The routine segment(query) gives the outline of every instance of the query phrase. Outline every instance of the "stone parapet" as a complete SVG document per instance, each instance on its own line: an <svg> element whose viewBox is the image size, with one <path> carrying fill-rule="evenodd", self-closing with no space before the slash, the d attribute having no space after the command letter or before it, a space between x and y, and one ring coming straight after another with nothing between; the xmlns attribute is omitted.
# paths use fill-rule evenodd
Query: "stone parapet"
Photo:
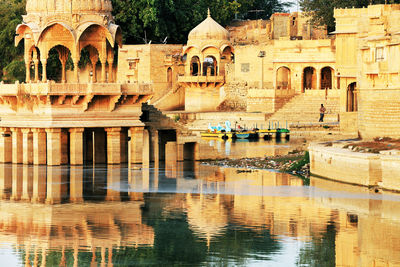
<svg viewBox="0 0 400 267"><path fill-rule="evenodd" d="M320 176L342 182L367 186L375 186L382 181L382 174L381 157L377 154L352 152L346 149L325 146L321 144L312 144L309 146L310 158L310 172L315 175Z"/></svg>

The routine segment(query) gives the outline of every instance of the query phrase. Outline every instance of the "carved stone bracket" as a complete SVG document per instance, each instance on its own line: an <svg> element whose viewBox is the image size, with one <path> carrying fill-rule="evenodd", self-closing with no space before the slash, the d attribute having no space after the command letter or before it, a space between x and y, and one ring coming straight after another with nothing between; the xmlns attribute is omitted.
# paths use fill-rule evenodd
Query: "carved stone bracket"
<svg viewBox="0 0 400 267"><path fill-rule="evenodd" d="M110 112L114 110L116 105L121 97L122 97L121 95L118 95L114 96L110 96L109 106L109 110Z"/></svg>

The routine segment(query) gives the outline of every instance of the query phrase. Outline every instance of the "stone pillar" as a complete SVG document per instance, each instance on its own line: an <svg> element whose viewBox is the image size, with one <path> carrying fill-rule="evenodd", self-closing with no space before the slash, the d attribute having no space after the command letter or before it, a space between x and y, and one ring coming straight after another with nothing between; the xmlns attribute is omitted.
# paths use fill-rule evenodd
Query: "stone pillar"
<svg viewBox="0 0 400 267"><path fill-rule="evenodd" d="M101 61L101 83L105 83L106 81L106 60L104 59L102 60Z"/></svg>
<svg viewBox="0 0 400 267"><path fill-rule="evenodd" d="M321 88L321 83L320 85L321 81L321 69L316 69L316 76L317 82L315 90L316 88L317 90Z"/></svg>
<svg viewBox="0 0 400 267"><path fill-rule="evenodd" d="M96 64L98 60L98 56L95 55L90 58L91 59L92 69L92 75L91 80L94 84L95 83L97 82L96 65Z"/></svg>
<svg viewBox="0 0 400 267"><path fill-rule="evenodd" d="M21 200L30 201L31 199L33 186L32 167L28 165L24 165L22 166L23 170L23 174L22 189L22 193Z"/></svg>
<svg viewBox="0 0 400 267"><path fill-rule="evenodd" d="M11 128L12 134L12 163L22 163L23 161L23 144L22 133L20 128Z"/></svg>
<svg viewBox="0 0 400 267"><path fill-rule="evenodd" d="M143 151L143 135L144 127L132 127L128 130L130 131L130 136L131 138L129 146L129 152L130 157L129 162L133 164L142 163Z"/></svg>
<svg viewBox="0 0 400 267"><path fill-rule="evenodd" d="M71 166L70 169L70 201L74 203L79 203L83 202L83 167L81 166Z"/></svg>
<svg viewBox="0 0 400 267"><path fill-rule="evenodd" d="M37 129L32 129L33 133L33 164L38 165L45 165L47 161L47 157L46 134L45 130L41 128L35 128Z"/></svg>
<svg viewBox="0 0 400 267"><path fill-rule="evenodd" d="M23 147L23 163L26 164L32 164L33 162L33 135L31 129L27 128L23 128L25 129L22 129Z"/></svg>
<svg viewBox="0 0 400 267"><path fill-rule="evenodd" d="M150 139L151 137L150 144L150 160L157 163L159 162L159 142L158 131L156 130L150 130Z"/></svg>
<svg viewBox="0 0 400 267"><path fill-rule="evenodd" d="M143 139L142 156L142 161L143 167L144 167L148 168L150 163L150 138L149 131L146 129L144 129L143 134Z"/></svg>
<svg viewBox="0 0 400 267"><path fill-rule="evenodd" d="M104 128L107 133L107 163L110 164L120 164L121 160L121 128Z"/></svg>
<svg viewBox="0 0 400 267"><path fill-rule="evenodd" d="M79 68L78 65L79 59L76 59L75 57L74 62L74 78L77 84L78 82L79 84L79 80L78 69Z"/></svg>
<svg viewBox="0 0 400 267"><path fill-rule="evenodd" d="M23 174L21 166L13 164L12 167L12 189L11 200L20 200L22 192L22 181Z"/></svg>
<svg viewBox="0 0 400 267"><path fill-rule="evenodd" d="M108 71L108 83L112 83L113 81L113 60L109 60Z"/></svg>
<svg viewBox="0 0 400 267"><path fill-rule="evenodd" d="M59 167L47 166L47 186L46 203L49 204L57 204L61 202L61 193L62 175L61 168Z"/></svg>
<svg viewBox="0 0 400 267"><path fill-rule="evenodd" d="M46 128L47 142L47 165L51 166L60 165L61 165L61 129L59 128L48 128L47 130Z"/></svg>
<svg viewBox="0 0 400 267"><path fill-rule="evenodd" d="M46 67L47 63L47 59L41 59L42 67L42 82L47 82L47 72Z"/></svg>
<svg viewBox="0 0 400 267"><path fill-rule="evenodd" d="M33 168L33 186L31 202L34 203L43 203L46 197L46 184L47 168L46 166L42 166L34 165Z"/></svg>
<svg viewBox="0 0 400 267"><path fill-rule="evenodd" d="M26 70L26 81L27 83L30 82L31 79L30 74L30 62L26 62L25 64Z"/></svg>
<svg viewBox="0 0 400 267"><path fill-rule="evenodd" d="M11 132L9 128L0 128L0 163L8 163L12 162L12 137Z"/></svg>
<svg viewBox="0 0 400 267"><path fill-rule="evenodd" d="M200 147L199 143L196 142L194 145L193 160L196 161L200 160Z"/></svg>
<svg viewBox="0 0 400 267"><path fill-rule="evenodd" d="M177 160L177 144L178 143L169 141L169 142L166 143L165 148L165 162L176 162Z"/></svg>
<svg viewBox="0 0 400 267"><path fill-rule="evenodd" d="M35 70L35 74L34 81L37 82L39 81L39 60L35 59L37 60L33 60L34 62Z"/></svg>
<svg viewBox="0 0 400 267"><path fill-rule="evenodd" d="M177 144L177 161L184 161L184 144Z"/></svg>
<svg viewBox="0 0 400 267"><path fill-rule="evenodd" d="M70 135L70 164L73 165L82 165L83 163L83 136L84 128L71 128L69 129Z"/></svg>

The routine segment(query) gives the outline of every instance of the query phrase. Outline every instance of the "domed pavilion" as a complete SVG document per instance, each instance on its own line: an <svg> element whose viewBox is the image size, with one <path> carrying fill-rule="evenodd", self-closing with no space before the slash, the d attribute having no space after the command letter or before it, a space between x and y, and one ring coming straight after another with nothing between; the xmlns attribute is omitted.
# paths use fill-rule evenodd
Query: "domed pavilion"
<svg viewBox="0 0 400 267"><path fill-rule="evenodd" d="M17 45L24 38L25 47L26 82L31 81L30 70L31 65L33 65L35 76L33 79L36 83L39 79L39 61L42 65L41 81L47 81L46 66L50 50L54 48L57 50L62 67L62 82L79 82L79 72L78 63L80 59L82 49L87 48L90 56L90 60L93 66L100 60L101 66L101 76L99 80L103 82L113 82L113 69L114 51L113 47L117 43L122 46L122 37L120 28L115 24L111 13L112 9L111 0L27 0L26 9L27 15L23 16L23 23L17 27L16 32L15 44ZM74 77L72 81L66 81L66 62L69 56L71 56L74 68ZM94 70L93 75L93 80L96 81L96 73ZM105 69L108 62L108 70Z"/></svg>
<svg viewBox="0 0 400 267"><path fill-rule="evenodd" d="M185 93L185 110L192 111L214 111L220 103L220 95L219 91L220 87L224 85L225 81L225 68L227 64L232 62L234 49L230 42L229 32L225 29L212 18L208 9L207 18L189 32L187 45L183 46L183 54L186 59L185 66L185 75L180 77L178 81L186 88Z"/></svg>

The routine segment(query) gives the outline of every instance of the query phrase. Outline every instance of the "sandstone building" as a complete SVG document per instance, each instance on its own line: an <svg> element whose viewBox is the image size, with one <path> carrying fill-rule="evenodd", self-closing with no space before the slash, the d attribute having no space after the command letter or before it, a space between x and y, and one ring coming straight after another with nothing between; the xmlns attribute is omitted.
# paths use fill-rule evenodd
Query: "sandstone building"
<svg viewBox="0 0 400 267"><path fill-rule="evenodd" d="M316 122L319 104L323 103L328 107L327 121L340 123L341 131L367 137L400 135L399 127L400 121L398 98L400 94L398 68L400 25L397 19L400 14L400 5L374 5L359 9L335 9L336 31L328 35L324 27L316 28L308 23L308 18L298 12L274 14L269 21L237 21L226 29L213 20L211 14L189 33L187 44L175 45L166 44L122 45L121 29L113 22L111 0L74 0L69 4L65 1L28 0L22 24L17 27L15 43L24 42L26 73L26 83L0 84L1 133L0 138L0 162L55 165L64 164L80 164L87 162L117 164L126 162L137 163L150 160L147 153L143 159L143 149L156 151L158 134L154 129L150 133L140 118L142 114L141 103L148 102L163 111L177 111L196 114L200 112L243 111L266 120L297 122ZM50 53L58 53L61 72L59 81L47 79L47 61ZM84 68L78 64L85 52L90 62Z"/></svg>

